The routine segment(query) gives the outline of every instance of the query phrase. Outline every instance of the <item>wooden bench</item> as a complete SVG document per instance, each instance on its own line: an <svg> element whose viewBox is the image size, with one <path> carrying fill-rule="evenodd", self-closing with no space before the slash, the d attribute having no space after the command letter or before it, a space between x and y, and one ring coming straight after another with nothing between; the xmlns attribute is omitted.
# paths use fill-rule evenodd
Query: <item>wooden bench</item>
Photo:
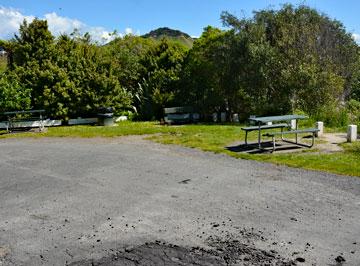
<svg viewBox="0 0 360 266"><path fill-rule="evenodd" d="M273 151L274 153L276 146L276 137L277 135L281 135L281 137L282 141L298 145L310 148L314 145L315 139L315 134L320 130L316 128L308 128L306 129L301 129L286 131L278 132L274 132L263 134L263 136L272 137L273 147L272 153ZM298 143L298 140L297 135L299 134L303 134L305 133L311 133L312 135L312 141L311 145L304 144L302 143ZM295 142L287 140L283 138L283 135L287 135L289 134L295 134L296 138Z"/></svg>
<svg viewBox="0 0 360 266"><path fill-rule="evenodd" d="M39 131L43 131L44 127L43 115L45 112L45 110L24 110L22 111L18 111L4 112L3 115L8 117L7 118L7 132L10 132L16 129L33 127L31 126L21 125L22 121L23 123L30 122L39 121L38 125L35 127L39 127ZM19 115L25 115L25 117L19 117ZM36 117L35 114L39 114Z"/></svg>
<svg viewBox="0 0 360 266"><path fill-rule="evenodd" d="M283 131L283 128L288 127L288 124L284 123L280 123L282 124L278 124L266 125L256 126L242 127L241 130L244 130L246 135L245 136L245 143L247 146L247 138L248 132L261 130L266 129L270 129L281 128L281 131Z"/></svg>

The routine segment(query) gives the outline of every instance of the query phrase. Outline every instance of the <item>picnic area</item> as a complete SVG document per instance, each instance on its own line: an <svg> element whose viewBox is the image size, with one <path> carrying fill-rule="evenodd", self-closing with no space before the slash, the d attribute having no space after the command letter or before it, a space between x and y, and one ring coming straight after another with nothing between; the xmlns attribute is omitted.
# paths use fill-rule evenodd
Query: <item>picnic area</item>
<svg viewBox="0 0 360 266"><path fill-rule="evenodd" d="M15 0L17 7L0 6L0 19L4 22L0 34L0 266L27 265L91 266L124 265L138 266L159 265L182 266L208 265L275 266L316 265L360 265L360 69L360 35L345 21L305 3L275 5L243 13L243 6L259 7L257 1L213 1L211 5L193 1L122 1L110 0L101 5L62 1L61 6L45 1L28 5ZM333 1L332 5L318 4L333 12L346 9L346 18L357 8ZM169 25L187 24L194 33L165 27L150 30L151 25L158 25L164 18ZM126 30L120 31L93 24L110 18ZM138 18L137 25L148 32L132 29L127 20ZM89 19L88 23L76 18L77 13ZM199 18L202 27L194 25ZM95 7L96 13L87 12Z"/></svg>
<svg viewBox="0 0 360 266"><path fill-rule="evenodd" d="M147 140L142 136L130 136L105 138L54 137L14 138L0 139L0 165L1 171L0 204L0 261L5 265L46 265L59 263L73 265L111 265L124 264L131 260L141 261L145 264L170 264L174 261L187 265L202 264L223 265L244 261L253 265L291 265L299 263L323 265L343 258L351 265L358 263L359 245L359 196L360 178L292 168L250 160L240 160L227 156L174 145L164 145ZM170 133L168 137L187 132ZM224 261L224 254L230 258Z"/></svg>

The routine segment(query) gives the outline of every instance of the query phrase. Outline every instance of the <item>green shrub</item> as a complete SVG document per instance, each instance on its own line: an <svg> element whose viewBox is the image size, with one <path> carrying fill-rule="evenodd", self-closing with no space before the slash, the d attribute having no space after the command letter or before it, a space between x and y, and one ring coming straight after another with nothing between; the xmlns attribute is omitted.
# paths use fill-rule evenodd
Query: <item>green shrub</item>
<svg viewBox="0 0 360 266"><path fill-rule="evenodd" d="M359 124L360 122L360 101L359 101L352 99L347 103L347 107L349 119L349 122L353 124Z"/></svg>
<svg viewBox="0 0 360 266"><path fill-rule="evenodd" d="M323 121L327 128L328 127L343 127L347 125L349 121L347 108L344 106L338 106L334 103L322 107L319 109L317 113L312 116L313 119L317 121Z"/></svg>
<svg viewBox="0 0 360 266"><path fill-rule="evenodd" d="M29 109L31 105L31 90L19 85L16 76L8 74L10 75L4 75L0 76L0 112Z"/></svg>

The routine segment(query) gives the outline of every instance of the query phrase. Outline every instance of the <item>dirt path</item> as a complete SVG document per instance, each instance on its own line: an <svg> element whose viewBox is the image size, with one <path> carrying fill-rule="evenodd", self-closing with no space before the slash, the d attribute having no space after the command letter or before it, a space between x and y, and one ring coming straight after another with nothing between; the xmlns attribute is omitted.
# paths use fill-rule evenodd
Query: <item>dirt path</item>
<svg viewBox="0 0 360 266"><path fill-rule="evenodd" d="M0 265L145 265L165 262L169 265L227 265L341 265L344 258L346 265L360 265L360 179L356 178L282 167L253 161L239 160L222 155L201 152L197 150L158 144L135 138L113 139L109 141L98 139L14 139L0 140Z"/></svg>
<svg viewBox="0 0 360 266"><path fill-rule="evenodd" d="M329 153L330 152L336 152L343 151L343 149L339 144L345 143L347 141L347 137L345 133L326 133L321 137L321 141L327 142L325 143L320 143L316 145L316 148L323 152Z"/></svg>

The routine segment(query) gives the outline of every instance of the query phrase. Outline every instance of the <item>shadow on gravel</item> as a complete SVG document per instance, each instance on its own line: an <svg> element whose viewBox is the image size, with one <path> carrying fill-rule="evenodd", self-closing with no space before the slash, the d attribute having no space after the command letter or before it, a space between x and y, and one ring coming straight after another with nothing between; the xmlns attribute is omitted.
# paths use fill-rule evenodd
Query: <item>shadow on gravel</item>
<svg viewBox="0 0 360 266"><path fill-rule="evenodd" d="M213 241L210 245L210 249L205 250L199 247L194 247L190 248L164 243L157 241L153 243L148 243L135 247L119 251L109 256L96 261L91 260L74 262L69 265L73 266L96 265L127 265L131 266L136 265L168 265L172 266L185 265L276 265L285 266L296 265L295 261L290 261L283 258L274 251L270 252L264 251L242 243L236 240L230 241Z"/></svg>

